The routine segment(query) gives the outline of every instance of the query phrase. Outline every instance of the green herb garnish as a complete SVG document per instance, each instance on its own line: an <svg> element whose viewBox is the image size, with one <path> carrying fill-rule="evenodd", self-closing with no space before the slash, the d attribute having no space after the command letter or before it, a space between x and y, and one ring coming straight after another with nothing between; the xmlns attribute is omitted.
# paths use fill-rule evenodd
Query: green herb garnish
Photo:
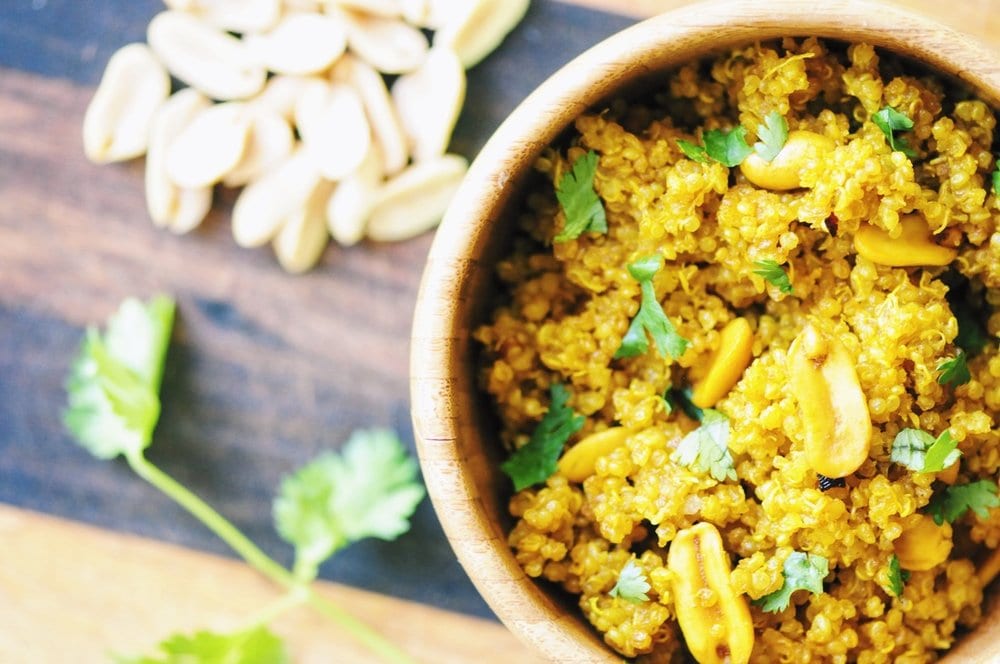
<svg viewBox="0 0 1000 664"><path fill-rule="evenodd" d="M652 281L653 277L664 265L663 257L658 254L640 259L628 266L628 271L633 278L641 284L641 302L639 310L633 319L618 349L614 355L614 359L627 358L645 354L648 349L647 333L651 336L661 356L677 358L684 354L689 342L681 336L664 312L656 296Z"/></svg>
<svg viewBox="0 0 1000 664"><path fill-rule="evenodd" d="M933 496L927 508L928 513L932 515L934 522L940 525L945 521L952 523L963 516L970 509L983 520L989 516L988 511L993 508L1000 507L1000 499L996 482L984 479L972 483L948 486Z"/></svg>
<svg viewBox="0 0 1000 664"><path fill-rule="evenodd" d="M307 602L387 662L413 662L409 657L389 641L310 588L320 563L344 544L366 536L392 537L408 529L408 518L424 493L415 479L416 468L395 436L382 432L355 435L337 463L325 457L287 482L276 512L280 533L295 544L298 563L294 574L271 558L207 503L150 462L145 456L161 411L159 390L176 307L172 299L160 296L146 303L128 298L109 320L105 334L89 329L67 379L68 406L63 419L78 443L101 460L122 456L135 473L168 496L209 528L256 570L286 590L287 594L246 629L227 634L204 632L169 637L158 646L158 653L148 658L121 661L145 664L224 664L279 664L288 660L283 646L264 624L290 608ZM340 472L319 472L333 466Z"/></svg>
<svg viewBox="0 0 1000 664"><path fill-rule="evenodd" d="M784 582L781 588L771 593L752 601L765 612L777 612L786 609L789 605L792 594L797 590L803 589L818 594L823 592L823 580L827 575L829 571L827 559L819 555L795 551L785 561L783 567Z"/></svg>
<svg viewBox="0 0 1000 664"><path fill-rule="evenodd" d="M718 482L737 479L732 456L728 448L728 442L730 434L730 422L728 417L713 409L702 409L701 425L683 438L671 456L671 460L684 466L707 472Z"/></svg>
<svg viewBox="0 0 1000 664"><path fill-rule="evenodd" d="M584 232L607 233L607 225L605 209L593 185L598 163L598 154L592 150L577 159L569 171L563 174L559 181L555 194L565 214L565 225L562 231L555 236L554 241L563 242L577 238Z"/></svg>
<svg viewBox="0 0 1000 664"><path fill-rule="evenodd" d="M890 106L886 106L872 116L872 120L880 129L885 136L892 150L901 152L911 159L917 156L915 151L911 148L906 140L895 135L895 131L907 131L913 128L913 122L909 117Z"/></svg>
<svg viewBox="0 0 1000 664"><path fill-rule="evenodd" d="M994 193L1000 195L1000 158L996 162L994 171L992 173L992 189Z"/></svg>
<svg viewBox="0 0 1000 664"><path fill-rule="evenodd" d="M689 158L700 163L704 163L708 161L708 155L705 148L701 146L683 139L678 139L676 142L681 151Z"/></svg>
<svg viewBox="0 0 1000 664"><path fill-rule="evenodd" d="M943 385L950 384L954 387L958 387L967 383L971 380L971 375L967 363L965 351L959 348L955 358L943 361L936 367L940 374L938 378L938 383Z"/></svg>
<svg viewBox="0 0 1000 664"><path fill-rule="evenodd" d="M512 479L516 491L543 482L556 471L558 459L568 438L583 426L586 418L577 415L566 404L569 398L569 393L564 386L558 383L553 383L550 389L551 401L548 411L535 429L527 443L516 451L502 464L500 469Z"/></svg>
<svg viewBox="0 0 1000 664"><path fill-rule="evenodd" d="M910 578L910 571L902 570L898 558L894 553L890 560L888 579L891 592L897 597L902 596L904 585Z"/></svg>
<svg viewBox="0 0 1000 664"><path fill-rule="evenodd" d="M763 260L755 261L753 273L762 277L767 281L779 288L782 293L789 294L793 292L793 287L787 274L782 266L774 260Z"/></svg>
<svg viewBox="0 0 1000 664"><path fill-rule="evenodd" d="M784 146L788 137L788 126L784 118L776 111L771 111L765 116L764 121L757 130L759 140L752 146L759 156L766 161L771 163Z"/></svg>
<svg viewBox="0 0 1000 664"><path fill-rule="evenodd" d="M616 583L608 594L613 597L618 597L634 603L640 603L650 600L647 594L651 587L643 572L634 559L630 559L621 569Z"/></svg>
<svg viewBox="0 0 1000 664"><path fill-rule="evenodd" d="M754 150L746 142L746 130L742 125L738 125L730 131L715 129L704 132L704 144L707 155L716 161L730 168L737 166L745 160Z"/></svg>
<svg viewBox="0 0 1000 664"><path fill-rule="evenodd" d="M914 472L927 473L939 472L957 462L962 453L957 449L957 442L951 435L949 430L943 431L936 439L930 434L919 429L907 428L900 431L894 439L889 460L905 466Z"/></svg>

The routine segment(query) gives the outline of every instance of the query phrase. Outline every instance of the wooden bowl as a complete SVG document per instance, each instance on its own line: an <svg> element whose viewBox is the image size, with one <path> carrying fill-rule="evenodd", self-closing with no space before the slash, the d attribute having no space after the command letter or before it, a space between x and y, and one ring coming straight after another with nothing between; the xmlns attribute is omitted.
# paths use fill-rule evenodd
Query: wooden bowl
<svg viewBox="0 0 1000 664"><path fill-rule="evenodd" d="M967 37L918 14L864 0L829 0L818 2L738 0L694 5L649 19L617 34L584 53L547 80L512 113L479 154L446 215L431 249L416 306L411 353L411 391L413 424L426 485L447 536L465 570L496 614L514 633L556 662L621 662L584 620L574 603L525 576L505 541L512 521L506 510L511 487L497 466L503 453L496 434L498 427L486 397L477 387L474 344L469 333L487 318L493 299L494 264L507 247L511 218L506 209L540 151L553 141L580 113L656 73L736 45L785 36L817 36L853 42L864 41L911 58L966 83L996 108L1000 99L1000 57ZM975 633L964 638L946 659L953 662L1000 662L1000 603L993 600L986 619Z"/></svg>

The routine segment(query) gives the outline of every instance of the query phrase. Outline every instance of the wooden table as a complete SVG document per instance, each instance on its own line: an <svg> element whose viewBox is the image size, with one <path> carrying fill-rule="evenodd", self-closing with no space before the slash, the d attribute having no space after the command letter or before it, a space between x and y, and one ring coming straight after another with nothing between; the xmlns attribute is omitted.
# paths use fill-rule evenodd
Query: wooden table
<svg viewBox="0 0 1000 664"><path fill-rule="evenodd" d="M329 248L319 268L302 278L284 275L268 251L237 250L227 227L233 195L223 191L203 229L184 238L157 231L149 224L143 203L142 162L97 168L84 160L79 139L82 114L110 52L128 41L142 40L148 19L161 7L157 0L5 0L0 6L0 662L106 662L108 652L139 653L175 629L235 627L277 591L230 556L222 543L118 463L100 463L72 444L60 423L64 376L85 325L103 320L123 297L167 291L177 297L181 310L163 386L164 411L149 457L213 504L277 559L288 562L290 551L274 534L268 511L280 478L324 449L336 448L355 427L393 426L411 446L406 375L410 317L429 235L402 244ZM415 515L413 531L395 543L365 541L350 547L322 570L326 591L422 660L438 662L536 661L495 621L454 559L428 502ZM516 103L561 63L640 16L684 3L680 0L577 0L578 6L535 0L527 18L496 54L470 72L468 101L451 149L471 157ZM299 661L369 662L368 654L308 611L296 611L275 625L292 643ZM998 43L998 3L985 0L949 4L920 0L906 3L983 39Z"/></svg>

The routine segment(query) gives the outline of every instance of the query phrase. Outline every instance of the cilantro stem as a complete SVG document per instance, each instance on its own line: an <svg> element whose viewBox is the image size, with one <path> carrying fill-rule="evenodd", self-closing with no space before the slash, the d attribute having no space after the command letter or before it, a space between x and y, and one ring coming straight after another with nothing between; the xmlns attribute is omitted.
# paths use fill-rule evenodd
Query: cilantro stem
<svg viewBox="0 0 1000 664"><path fill-rule="evenodd" d="M275 583L289 590L287 602L305 602L335 623L385 661L392 664L416 664L415 660L398 648L369 626L315 591L311 586L299 580L287 569L265 553L229 521L203 500L146 459L141 453L125 456L130 467L143 479L172 499L211 530L252 567Z"/></svg>

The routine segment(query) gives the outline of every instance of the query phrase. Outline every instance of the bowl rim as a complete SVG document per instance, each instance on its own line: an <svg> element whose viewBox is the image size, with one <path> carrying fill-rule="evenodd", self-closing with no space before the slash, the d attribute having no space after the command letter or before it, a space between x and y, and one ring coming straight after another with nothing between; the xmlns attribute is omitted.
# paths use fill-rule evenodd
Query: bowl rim
<svg viewBox="0 0 1000 664"><path fill-rule="evenodd" d="M417 449L429 495L453 550L488 605L514 634L553 660L581 662L621 662L580 617L566 615L536 583L520 570L502 532L486 518L479 490L468 465L475 462L461 442L472 426L467 415L457 411L456 400L477 398L464 393L461 359L472 339L460 320L473 273L482 268L479 262L492 225L501 215L520 176L529 170L536 156L584 111L632 81L730 47L773 38L810 36L868 43L909 57L966 83L996 109L1000 108L1000 58L995 50L923 14L877 0L830 0L816 5L795 0L710 0L687 5L642 21L611 36L574 58L540 85L503 122L476 157L441 224L430 249L417 298L411 339L410 378L412 418ZM1000 659L1000 640L990 640L989 631L1000 630L999 606L974 633L966 638L945 658L987 662Z"/></svg>

